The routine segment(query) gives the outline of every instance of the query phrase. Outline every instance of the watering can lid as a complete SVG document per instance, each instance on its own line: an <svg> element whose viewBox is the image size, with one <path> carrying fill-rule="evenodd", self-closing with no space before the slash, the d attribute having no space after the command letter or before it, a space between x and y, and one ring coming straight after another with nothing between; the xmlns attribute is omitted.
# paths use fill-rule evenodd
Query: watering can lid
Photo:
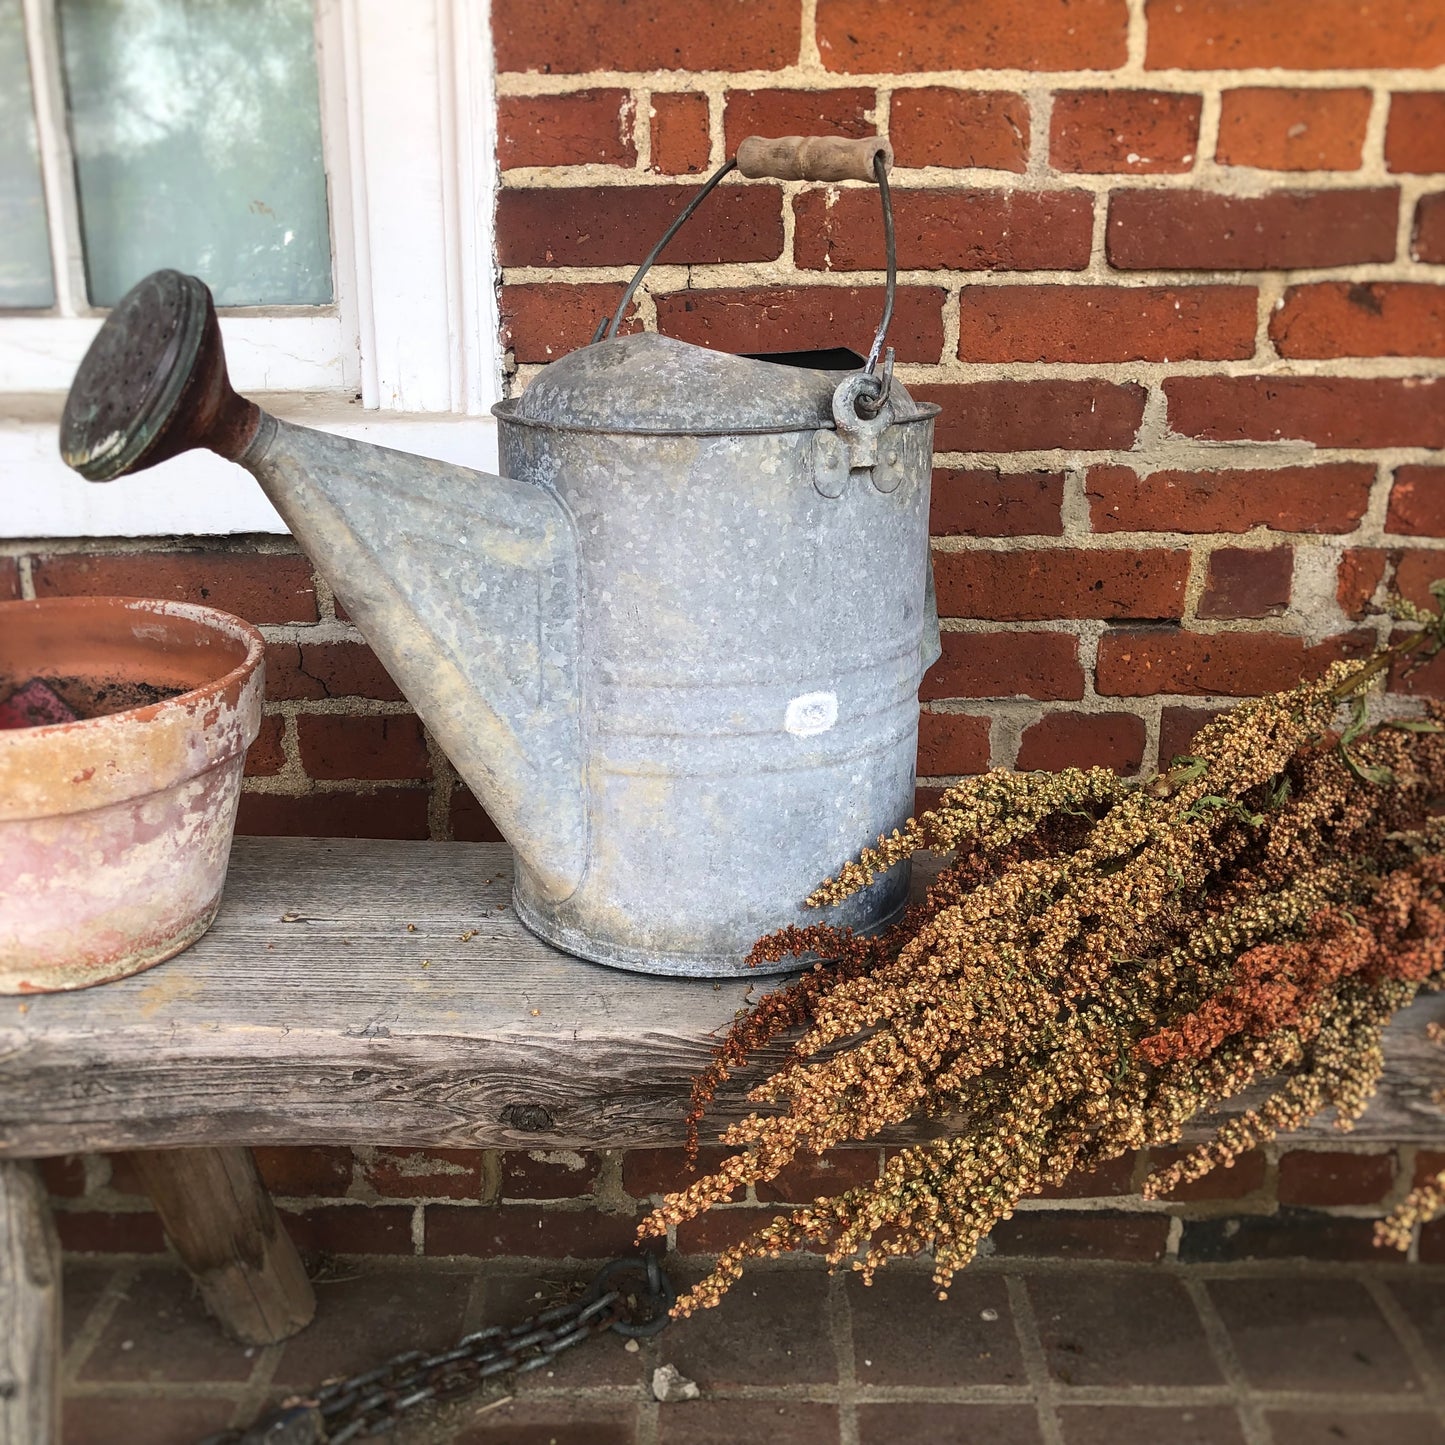
<svg viewBox="0 0 1445 1445"><path fill-rule="evenodd" d="M516 400L501 403L493 410L508 420L569 429L626 434L726 434L816 429L833 426L833 393L850 372L815 369L715 351L655 333L637 333L588 345L548 365ZM937 407L915 403L896 381L890 395L895 421L921 419L936 414Z"/></svg>

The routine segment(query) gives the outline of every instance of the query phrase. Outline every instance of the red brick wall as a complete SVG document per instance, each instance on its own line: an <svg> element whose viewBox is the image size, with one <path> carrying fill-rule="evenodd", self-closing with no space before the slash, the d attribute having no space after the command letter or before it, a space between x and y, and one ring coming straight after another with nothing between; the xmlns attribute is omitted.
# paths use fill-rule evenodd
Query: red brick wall
<svg viewBox="0 0 1445 1445"><path fill-rule="evenodd" d="M258 1163L294 1238L303 1249L332 1254L450 1255L598 1259L627 1251L647 1204L692 1180L679 1149L647 1149L616 1153L314 1148L257 1150ZM1410 1188L1445 1168L1445 1152L1336 1145L1310 1149L1269 1148L1244 1155L1234 1165L1182 1189L1170 1202L1145 1203L1134 1192L1150 1167L1175 1157L1167 1150L1120 1159L1038 1200L1028 1201L993 1231L991 1249L1001 1255L1195 1261L1293 1257L1390 1261L1401 1256L1372 1246L1373 1221ZM60 1236L67 1249L94 1252L151 1252L164 1248L162 1231L123 1156L45 1160ZM771 1218L778 1208L877 1177L881 1151L855 1148L793 1166L777 1180L672 1231L668 1245L684 1256L713 1255ZM1445 1264L1445 1219L1418 1229L1408 1259Z"/></svg>
<svg viewBox="0 0 1445 1445"><path fill-rule="evenodd" d="M1367 603L1396 581L1417 600L1445 560L1435 557L1445 525L1445 94L1445 8L1435 1L1366 6L1353 0L983 0L790 0L622 7L610 0L543 0L495 9L504 172L498 219L504 329L520 386L547 360L585 341L643 253L696 184L750 133L890 134L901 284L893 339L905 383L940 406L933 531L945 654L925 684L920 769L924 789L987 766L1106 763L1130 772L1169 759L1216 700L1274 688L1381 634ZM728 350L867 344L879 305L883 248L872 190L728 180L676 241L635 308L636 323Z"/></svg>
<svg viewBox="0 0 1445 1445"><path fill-rule="evenodd" d="M919 769L923 794L990 765L1107 763L1129 772L1168 761L1213 708L1373 643L1386 629L1371 603L1393 585L1417 600L1445 572L1445 4L1441 0L533 0L496 7L501 188L497 213L505 344L514 388L591 335L635 265L700 179L750 133L883 131L892 137L899 257L898 377L941 407L933 521L945 653L925 682ZM261 622L270 642L268 724L252 753L240 827L247 831L457 838L494 836L324 585L288 544L268 539L0 547L0 592L132 591L213 602ZM740 181L735 176L708 203L654 271L633 322L705 344L744 351L867 342L882 300L877 199L870 189ZM492 1248L466 1221L513 1242L531 1240L532 1189L490 1155L405 1159L304 1151L267 1164L310 1234L328 1248ZM1269 1156L1206 1187L1245 1189L1253 1230L1324 1202L1341 1218L1318 1236L1352 1248L1362 1211L1380 1196L1325 1199L1307 1182L1320 1157ZM630 1159L588 1163L562 1192L577 1221L625 1219L645 1192ZM1118 1214L1129 1249L1184 1249L1169 1209ZM1081 1204L1018 1216L1005 1235L1079 1224ZM1410 1153L1364 1157L1388 1176L1386 1195L1414 1170ZM73 1214L124 1213L125 1179ZM1397 686L1427 690L1445 676L1445 661ZM1229 1198L1196 1206L1216 1215L1238 1212Z"/></svg>

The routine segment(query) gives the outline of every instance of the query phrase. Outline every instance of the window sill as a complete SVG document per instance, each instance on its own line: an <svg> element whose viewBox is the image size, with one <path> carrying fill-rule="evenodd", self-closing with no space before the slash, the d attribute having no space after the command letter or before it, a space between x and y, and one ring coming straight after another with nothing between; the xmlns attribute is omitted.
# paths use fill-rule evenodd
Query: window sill
<svg viewBox="0 0 1445 1445"><path fill-rule="evenodd" d="M0 537L7 540L78 537L130 537L287 532L285 525L251 477L240 468L207 452L191 452L137 475L104 485L87 483L62 463L56 450L56 430L65 397L61 393L0 398ZM342 394L312 392L254 396L263 407L285 420L403 451L491 471L497 466L496 422L492 416L440 413L397 413L368 410Z"/></svg>

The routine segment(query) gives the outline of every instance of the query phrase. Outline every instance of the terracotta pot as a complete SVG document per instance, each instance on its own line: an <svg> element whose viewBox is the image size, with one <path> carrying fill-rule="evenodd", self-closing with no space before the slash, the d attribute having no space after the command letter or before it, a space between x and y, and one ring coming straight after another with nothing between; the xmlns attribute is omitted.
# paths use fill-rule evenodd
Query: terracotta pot
<svg viewBox="0 0 1445 1445"><path fill-rule="evenodd" d="M201 937L215 915L223 888L246 751L260 728L264 642L255 627L212 608L171 602L101 597L0 603L0 680L57 679L55 690L79 711L122 708L68 723L0 731L0 994L75 989L128 976L169 958Z"/></svg>

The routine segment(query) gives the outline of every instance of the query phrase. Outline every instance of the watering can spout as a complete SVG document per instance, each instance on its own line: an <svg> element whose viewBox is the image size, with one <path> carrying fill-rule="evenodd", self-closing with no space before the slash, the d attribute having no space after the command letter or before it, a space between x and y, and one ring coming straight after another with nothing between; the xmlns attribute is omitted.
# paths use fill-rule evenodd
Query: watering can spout
<svg viewBox="0 0 1445 1445"><path fill-rule="evenodd" d="M113 311L82 362L61 420L61 451L66 462L91 481L108 481L196 447L208 448L250 470L420 716L515 850L532 887L554 901L569 896L583 876L586 851L579 675L577 550L570 513L546 487L387 449L280 421L230 388L211 293L198 279L163 270L140 282Z"/></svg>

